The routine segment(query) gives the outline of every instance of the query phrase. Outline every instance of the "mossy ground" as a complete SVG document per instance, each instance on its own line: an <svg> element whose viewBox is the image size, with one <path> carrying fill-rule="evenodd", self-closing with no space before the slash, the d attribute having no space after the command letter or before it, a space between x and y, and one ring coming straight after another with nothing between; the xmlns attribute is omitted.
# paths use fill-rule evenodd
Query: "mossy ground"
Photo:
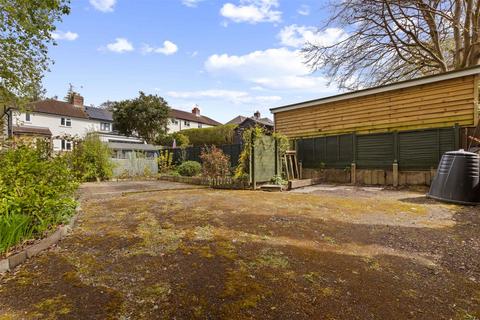
<svg viewBox="0 0 480 320"><path fill-rule="evenodd" d="M134 193L130 194L109 193L108 185L100 187L109 197L100 197L87 188L82 201L83 213L73 233L58 246L36 257L0 279L0 320L15 319L318 319L480 319L480 210L469 207L447 206L424 200L422 194L409 192L380 192L374 196L354 192L333 194L328 192L317 192L313 194L273 193L200 189Z"/></svg>

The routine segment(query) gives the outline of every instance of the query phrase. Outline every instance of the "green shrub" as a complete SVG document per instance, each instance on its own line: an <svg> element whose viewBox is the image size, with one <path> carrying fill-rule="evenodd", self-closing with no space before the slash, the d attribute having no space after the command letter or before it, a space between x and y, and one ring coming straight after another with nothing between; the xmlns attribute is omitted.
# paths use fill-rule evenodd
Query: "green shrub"
<svg viewBox="0 0 480 320"><path fill-rule="evenodd" d="M214 146L210 147L205 147L202 151L200 157L202 160L202 174L210 178L226 177L230 172L230 161L229 156L224 154L222 150Z"/></svg>
<svg viewBox="0 0 480 320"><path fill-rule="evenodd" d="M111 160L111 151L106 144L100 140L97 134L88 134L85 139L75 146L74 150L67 156L69 158L73 171L79 181L96 181L107 180L113 176L113 163Z"/></svg>
<svg viewBox="0 0 480 320"><path fill-rule="evenodd" d="M237 126L238 125L230 124L228 125L223 125L214 127L182 130L181 133L186 136L187 136L191 145L195 146L214 145L218 146L228 144L233 144L234 135L234 131Z"/></svg>
<svg viewBox="0 0 480 320"><path fill-rule="evenodd" d="M41 150L24 146L19 146L14 149L10 149L0 155L0 204L0 253L7 251L10 247L32 236L42 235L46 231L58 224L63 222L74 213L76 204L73 195L78 185L72 173L64 156L52 158L46 157Z"/></svg>
<svg viewBox="0 0 480 320"><path fill-rule="evenodd" d="M177 169L177 170L180 175L185 176L195 176L199 174L200 174L202 168L201 164L195 161L186 161L179 165Z"/></svg>

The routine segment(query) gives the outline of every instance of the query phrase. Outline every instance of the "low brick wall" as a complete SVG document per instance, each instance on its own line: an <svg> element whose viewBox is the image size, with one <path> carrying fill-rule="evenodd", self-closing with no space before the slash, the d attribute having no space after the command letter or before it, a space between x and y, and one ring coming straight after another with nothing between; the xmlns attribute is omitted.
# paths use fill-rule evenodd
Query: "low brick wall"
<svg viewBox="0 0 480 320"><path fill-rule="evenodd" d="M308 169L304 168L302 172L302 179L319 179L323 182L340 183L352 183L351 170L335 169ZM375 185L393 185L393 170L371 169L356 169L356 184ZM428 170L423 171L398 171L398 185L425 185L429 186L435 174L435 170Z"/></svg>

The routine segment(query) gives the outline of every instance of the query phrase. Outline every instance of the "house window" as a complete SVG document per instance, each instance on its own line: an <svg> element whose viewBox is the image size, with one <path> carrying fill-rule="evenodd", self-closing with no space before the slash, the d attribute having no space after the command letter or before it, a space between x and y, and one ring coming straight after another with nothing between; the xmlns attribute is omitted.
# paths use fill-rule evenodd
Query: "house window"
<svg viewBox="0 0 480 320"><path fill-rule="evenodd" d="M70 150L72 149L72 145L71 141L63 140L61 140L61 149L64 150Z"/></svg>
<svg viewBox="0 0 480 320"><path fill-rule="evenodd" d="M198 123L198 128L202 128L202 124L200 123Z"/></svg>
<svg viewBox="0 0 480 320"><path fill-rule="evenodd" d="M176 125L180 124L179 123L177 119L171 119L172 124Z"/></svg>
<svg viewBox="0 0 480 320"><path fill-rule="evenodd" d="M61 126L71 127L71 120L70 118L66 118L62 117L61 120Z"/></svg>
<svg viewBox="0 0 480 320"><path fill-rule="evenodd" d="M185 120L184 123L184 124L186 127L190 127L190 122Z"/></svg>
<svg viewBox="0 0 480 320"><path fill-rule="evenodd" d="M111 131L111 125L110 123L106 123L102 122L100 125L100 130L103 131Z"/></svg>
<svg viewBox="0 0 480 320"><path fill-rule="evenodd" d="M30 122L31 120L31 114L27 112L25 115L25 120L26 122Z"/></svg>

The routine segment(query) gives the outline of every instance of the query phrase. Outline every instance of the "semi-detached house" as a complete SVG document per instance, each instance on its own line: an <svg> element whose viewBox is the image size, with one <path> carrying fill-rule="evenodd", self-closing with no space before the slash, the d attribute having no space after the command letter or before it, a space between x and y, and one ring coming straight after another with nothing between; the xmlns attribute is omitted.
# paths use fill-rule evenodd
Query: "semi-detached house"
<svg viewBox="0 0 480 320"><path fill-rule="evenodd" d="M52 139L53 151L67 151L72 149L72 140L84 138L87 133L94 132L98 133L102 141L114 143L143 143L142 139L135 137L127 137L114 132L112 112L106 109L93 107L84 105L84 98L78 94L72 94L69 102L48 99L32 103L21 110L10 109L4 114L5 132L8 137L17 136L39 136ZM222 124L210 118L202 115L197 105L190 112L174 109L170 109L167 132L171 133L186 129L214 127Z"/></svg>
<svg viewBox="0 0 480 320"><path fill-rule="evenodd" d="M113 130L113 120L110 112L106 110L98 108L84 106L84 101L83 97L77 94L73 94L68 102L60 101L53 99L47 99L33 103L20 110L8 109L4 115L5 130L8 137L17 136L40 136L52 139L53 151L67 151L72 149L72 140L78 138L83 138L87 133L94 132L98 133L102 141L109 142L117 142L144 143L141 139L134 137L128 137L117 134Z"/></svg>

